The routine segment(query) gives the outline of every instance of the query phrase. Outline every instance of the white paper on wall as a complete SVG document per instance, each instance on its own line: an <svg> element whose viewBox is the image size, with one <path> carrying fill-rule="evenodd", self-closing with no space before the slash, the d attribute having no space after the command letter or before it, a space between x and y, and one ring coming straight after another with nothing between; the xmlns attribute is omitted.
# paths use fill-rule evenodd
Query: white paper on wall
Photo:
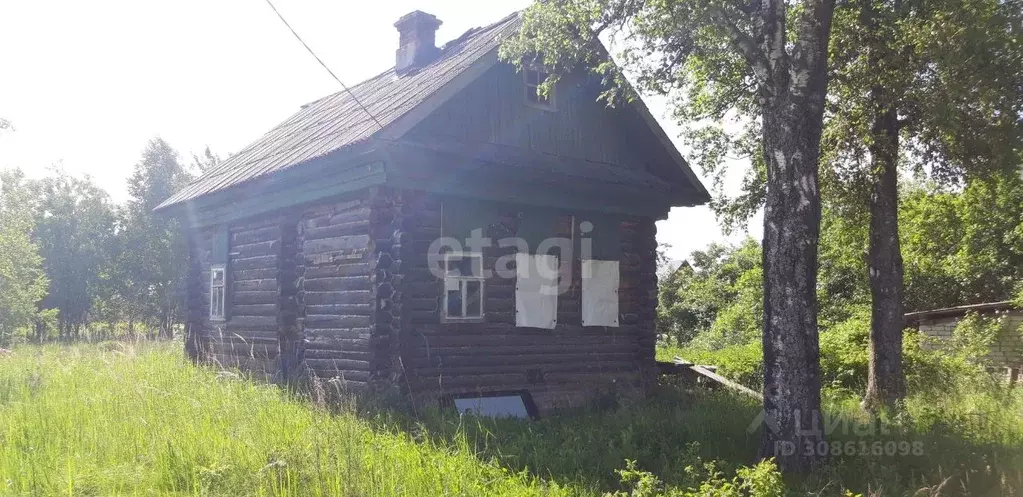
<svg viewBox="0 0 1023 497"><path fill-rule="evenodd" d="M557 323L558 275L558 261L555 255L533 255L519 252L516 256L516 266L517 276L515 296L516 318L516 326L549 329L554 329Z"/></svg>
<svg viewBox="0 0 1023 497"><path fill-rule="evenodd" d="M582 326L602 326L615 327L619 326L619 261L582 260Z"/></svg>

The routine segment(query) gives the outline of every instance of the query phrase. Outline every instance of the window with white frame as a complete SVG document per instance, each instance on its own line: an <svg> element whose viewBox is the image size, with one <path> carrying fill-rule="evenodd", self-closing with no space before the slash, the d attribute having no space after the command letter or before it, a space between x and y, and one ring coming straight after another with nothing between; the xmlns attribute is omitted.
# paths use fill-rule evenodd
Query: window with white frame
<svg viewBox="0 0 1023 497"><path fill-rule="evenodd" d="M548 109L554 109L555 105L554 98L554 89L553 85L544 95L539 88L547 78L549 73L534 66L527 65L523 69L525 96L526 102L532 105Z"/></svg>
<svg viewBox="0 0 1023 497"><path fill-rule="evenodd" d="M221 321L225 319L226 285L226 266L222 264L211 266L210 281L210 293L211 297L210 308L210 320Z"/></svg>
<svg viewBox="0 0 1023 497"><path fill-rule="evenodd" d="M442 269L444 273L444 289L442 315L445 320L452 321L478 321L483 319L483 298L484 286L482 253L443 253Z"/></svg>

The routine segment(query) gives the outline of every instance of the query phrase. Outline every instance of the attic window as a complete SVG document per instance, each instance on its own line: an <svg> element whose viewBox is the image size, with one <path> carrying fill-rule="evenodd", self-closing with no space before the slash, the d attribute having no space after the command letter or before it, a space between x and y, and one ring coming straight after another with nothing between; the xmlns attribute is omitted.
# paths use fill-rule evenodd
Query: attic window
<svg viewBox="0 0 1023 497"><path fill-rule="evenodd" d="M444 253L443 266L444 276L443 316L446 321L483 321L483 291L484 283L482 263L482 254L476 253L459 253Z"/></svg>
<svg viewBox="0 0 1023 497"><path fill-rule="evenodd" d="M546 95L541 94L540 87L550 74L544 70L534 67L526 66L523 69L525 99L528 104L550 110L554 110L555 106L555 88L552 86Z"/></svg>

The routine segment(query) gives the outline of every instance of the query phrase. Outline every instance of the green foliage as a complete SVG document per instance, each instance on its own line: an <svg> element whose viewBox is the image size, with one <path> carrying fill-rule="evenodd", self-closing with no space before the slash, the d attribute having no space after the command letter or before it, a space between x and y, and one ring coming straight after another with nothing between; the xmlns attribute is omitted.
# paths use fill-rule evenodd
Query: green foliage
<svg viewBox="0 0 1023 497"><path fill-rule="evenodd" d="M128 184L130 199L119 207L89 177L77 178L57 168L40 180L25 180L18 171L0 173L3 195L0 204L0 340L4 344L15 334L40 341L56 338L71 339L122 332L135 333L136 329L155 330L169 336L175 323L181 323L182 280L189 251L178 219L153 215L153 208L191 180L193 175L179 163L176 152L158 137L149 143ZM202 157L196 156L192 169L214 166L220 159L207 149Z"/></svg>
<svg viewBox="0 0 1023 497"><path fill-rule="evenodd" d="M18 170L0 171L0 346L7 345L18 330L28 328L39 318L36 305L45 296L48 285L37 246L30 237L33 222L30 202L31 194L25 186L22 173Z"/></svg>
<svg viewBox="0 0 1023 497"><path fill-rule="evenodd" d="M981 302L1010 300L1023 278L1023 226L1023 183L1018 170L969 181L961 192L944 191L935 187L918 186L910 189L905 196L900 214L903 225L903 252L906 266L907 308L918 310Z"/></svg>
<svg viewBox="0 0 1023 497"><path fill-rule="evenodd" d="M191 181L192 176L179 161L176 152L162 139L157 138L150 141L128 182L130 198L121 211L119 222L121 226L118 239L120 245L113 268L117 285L114 292L120 303L110 310L123 312L122 316L113 316L133 323L142 322L166 335L170 335L173 323L183 321L182 299L180 290L187 263L188 247L178 218L154 215L153 209ZM207 148L204 158L195 157L197 168L210 167L218 160Z"/></svg>
<svg viewBox="0 0 1023 497"><path fill-rule="evenodd" d="M1023 483L1017 469L1023 465L1023 391L999 388L981 378L960 377L943 392L914 393L906 400L906 418L892 420L887 436L867 439L838 432L831 440L842 443L902 441L918 442L923 456L833 456L815 473L782 481L769 462L754 464L761 433L746 431L760 407L727 391L711 392L665 384L648 399L628 399L615 409L566 411L534 422L477 418L424 408L416 420L399 413L369 411L352 402L328 410L314 398L292 394L232 372L194 367L183 358L180 343L165 342L17 346L0 361L0 493L16 495L124 495L147 494L229 495L600 495L641 490L640 495L779 495L783 484L789 495L836 495L848 488L865 494L882 487L885 495L915 495L948 479L946 486L970 495L1008 495ZM856 403L834 398L824 405L829 413L857 420L863 416Z"/></svg>
<svg viewBox="0 0 1023 497"><path fill-rule="evenodd" d="M658 360L665 361L671 361L677 356L697 364L713 365L717 368L717 372L738 382L756 389L761 388L763 381L763 356L762 347L759 341L751 341L744 344L709 349L696 345L685 347L677 347L663 346L658 348L657 355Z"/></svg>
<svg viewBox="0 0 1023 497"><path fill-rule="evenodd" d="M730 479L722 472L717 470L717 466L713 461L685 467L687 475L703 478L698 487L691 487L687 489L667 488L654 474L638 469L635 460L626 460L626 469L618 470L622 483L631 490L605 494L605 497L780 497L786 494L781 474L772 459L767 459L751 467L744 466L737 469L735 476Z"/></svg>
<svg viewBox="0 0 1023 497"><path fill-rule="evenodd" d="M89 321L97 296L109 282L115 232L115 217L114 208L106 192L93 183L90 178L75 178L58 169L53 175L31 183L34 220L32 235L39 247L51 288L42 304L42 308L58 310L58 330L61 338L76 338ZM48 337L36 336L41 340Z"/></svg>
<svg viewBox="0 0 1023 497"><path fill-rule="evenodd" d="M687 344L698 336L710 335L704 344L711 347L723 347L734 344L743 344L759 335L762 324L762 284L761 251L758 242L748 238L738 246L711 244L706 250L694 252L688 261L659 282L658 333L667 337L675 344Z"/></svg>
<svg viewBox="0 0 1023 497"><path fill-rule="evenodd" d="M967 313L957 324L953 331L951 340L947 345L952 354L965 359L979 362L985 360L990 352L992 346L1006 327L1005 317L987 317L974 313Z"/></svg>
<svg viewBox="0 0 1023 497"><path fill-rule="evenodd" d="M829 327L820 333L822 383L827 388L839 388L862 394L866 388L868 360L868 341L870 329L870 307L861 306L852 311L852 316Z"/></svg>
<svg viewBox="0 0 1023 497"><path fill-rule="evenodd" d="M55 346L15 348L12 355L0 361L0 432L5 436L0 448L0 493L7 495L442 495L541 495L558 496L571 494L564 486L523 473L510 472L493 461L478 460L466 441L436 442L385 426L377 427L347 411L335 414L310 407L308 403L273 386L251 382L238 375L193 367L182 356L180 343L134 345L109 342L98 345Z"/></svg>

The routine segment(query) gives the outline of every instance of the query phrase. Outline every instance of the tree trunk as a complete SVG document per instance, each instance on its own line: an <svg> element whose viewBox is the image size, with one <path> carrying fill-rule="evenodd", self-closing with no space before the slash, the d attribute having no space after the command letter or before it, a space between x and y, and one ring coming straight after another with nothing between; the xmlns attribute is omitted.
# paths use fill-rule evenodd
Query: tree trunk
<svg viewBox="0 0 1023 497"><path fill-rule="evenodd" d="M871 327L869 349L868 385L863 407L873 411L892 406L905 396L906 390L902 367L903 317L903 269L898 226L898 167L899 127L896 112L892 106L886 104L875 117L872 129L873 140L870 146L873 190L870 199L870 224L868 269L872 300ZM883 88L876 88L871 92L876 100L882 101Z"/></svg>
<svg viewBox="0 0 1023 497"><path fill-rule="evenodd" d="M820 376L816 294L821 206L818 185L818 164L822 121L823 95L818 103L810 98L789 93L765 107L763 122L763 152L767 168L767 191L764 218L763 260L764 276L764 407L765 423L761 452L764 457L774 457L785 471L806 471L822 454L820 449L823 439L820 403Z"/></svg>

